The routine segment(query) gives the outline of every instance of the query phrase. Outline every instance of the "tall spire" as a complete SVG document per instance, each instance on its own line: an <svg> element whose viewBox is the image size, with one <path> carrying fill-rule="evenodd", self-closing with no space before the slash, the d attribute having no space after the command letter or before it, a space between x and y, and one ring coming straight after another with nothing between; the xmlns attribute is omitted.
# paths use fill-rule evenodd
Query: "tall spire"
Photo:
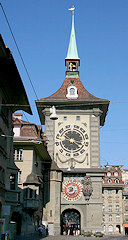
<svg viewBox="0 0 128 240"><path fill-rule="evenodd" d="M67 68L66 75L66 77L78 77L79 75L78 66L80 66L80 58L78 57L78 53L77 49L75 33L74 22L74 11L75 7L73 5L73 7L69 9L67 9L72 11L72 25L70 39L67 55L67 57L65 59L65 64Z"/></svg>
<svg viewBox="0 0 128 240"><path fill-rule="evenodd" d="M79 60L77 48L76 41L75 33L74 22L74 11L75 7L73 7L67 10L71 10L72 12L72 25L70 39L68 50L66 59L72 59L77 60L77 59Z"/></svg>

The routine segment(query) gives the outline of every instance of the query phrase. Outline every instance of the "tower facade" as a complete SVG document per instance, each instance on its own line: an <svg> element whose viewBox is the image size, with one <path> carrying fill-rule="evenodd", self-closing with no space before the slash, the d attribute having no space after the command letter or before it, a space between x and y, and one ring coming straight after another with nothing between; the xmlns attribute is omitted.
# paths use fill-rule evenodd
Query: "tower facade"
<svg viewBox="0 0 128 240"><path fill-rule="evenodd" d="M51 170L51 180L50 201L47 205L44 218L49 225L51 235L52 234L66 234L69 228L71 235L76 228L80 232L88 230L93 231L102 231L102 180L104 173L100 166L100 138L99 127L104 125L106 114L108 109L109 101L105 99L98 98L89 93L84 87L79 77L80 58L78 56L75 34L74 21L74 8L72 14L72 24L71 33L67 57L65 58L66 72L66 77L60 89L49 97L36 100L37 107L42 124L45 124L45 133L48 140L48 150L53 162L54 166ZM56 121L50 120L50 107L55 105L58 118Z"/></svg>

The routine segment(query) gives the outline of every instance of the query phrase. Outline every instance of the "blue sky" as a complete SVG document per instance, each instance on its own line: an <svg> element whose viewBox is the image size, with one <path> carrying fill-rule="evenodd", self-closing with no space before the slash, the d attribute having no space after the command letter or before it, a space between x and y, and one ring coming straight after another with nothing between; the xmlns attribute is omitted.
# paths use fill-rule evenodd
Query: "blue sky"
<svg viewBox="0 0 128 240"><path fill-rule="evenodd" d="M107 163L112 164L121 164L128 169L128 0L50 0L10 0L1 0L2 5L6 14L16 40L21 53L37 94L38 98L47 97L56 91L60 87L64 80L65 76L65 59L67 52L69 41L71 26L71 12L67 10L73 5L75 6L75 25L78 53L80 58L81 64L79 69L80 73L80 78L85 88L91 93L97 97L109 99L110 103L109 109L105 124L100 130L101 144L101 164L103 165ZM40 122L35 105L35 101L36 97L30 83L13 40L6 21L1 8L0 9L0 31L5 43L11 50L26 90L31 107L33 112L33 116L26 114L29 121L40 125Z"/></svg>

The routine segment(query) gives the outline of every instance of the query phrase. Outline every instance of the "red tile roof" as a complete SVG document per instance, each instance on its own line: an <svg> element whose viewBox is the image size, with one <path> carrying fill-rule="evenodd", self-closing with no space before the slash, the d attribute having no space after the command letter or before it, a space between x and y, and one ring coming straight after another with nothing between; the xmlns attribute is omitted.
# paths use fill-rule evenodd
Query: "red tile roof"
<svg viewBox="0 0 128 240"><path fill-rule="evenodd" d="M69 100L69 99L67 99L66 94L67 96L67 88L70 86L75 86L78 90L78 96L77 100L81 100L94 101L109 101L105 99L98 98L93 95L86 90L83 85L79 78L65 78L65 79L62 85L55 93L48 97L39 99L37 100L50 99L48 100L53 99L57 99L55 100L63 99L61 100L66 99ZM70 99L70 101L71 100L73 99ZM71 83L73 82L73 84ZM71 81L72 79L72 82Z"/></svg>

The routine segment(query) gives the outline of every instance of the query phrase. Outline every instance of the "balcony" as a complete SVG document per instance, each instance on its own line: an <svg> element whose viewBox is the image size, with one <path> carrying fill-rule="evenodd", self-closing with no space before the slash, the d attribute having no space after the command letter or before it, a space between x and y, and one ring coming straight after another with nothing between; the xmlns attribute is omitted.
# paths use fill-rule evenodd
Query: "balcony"
<svg viewBox="0 0 128 240"><path fill-rule="evenodd" d="M39 200L37 199L24 199L23 206L25 209L30 210L34 210L34 211L38 210L39 202Z"/></svg>

